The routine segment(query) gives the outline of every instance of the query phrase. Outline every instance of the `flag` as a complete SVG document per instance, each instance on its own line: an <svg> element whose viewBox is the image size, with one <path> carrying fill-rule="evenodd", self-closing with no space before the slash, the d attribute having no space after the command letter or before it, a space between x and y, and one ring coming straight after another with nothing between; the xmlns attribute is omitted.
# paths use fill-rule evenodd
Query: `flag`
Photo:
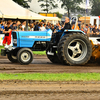
<svg viewBox="0 0 100 100"><path fill-rule="evenodd" d="M90 6L89 5L89 0L86 0L86 7Z"/></svg>
<svg viewBox="0 0 100 100"><path fill-rule="evenodd" d="M90 0L86 0L86 13L88 13L89 1Z"/></svg>

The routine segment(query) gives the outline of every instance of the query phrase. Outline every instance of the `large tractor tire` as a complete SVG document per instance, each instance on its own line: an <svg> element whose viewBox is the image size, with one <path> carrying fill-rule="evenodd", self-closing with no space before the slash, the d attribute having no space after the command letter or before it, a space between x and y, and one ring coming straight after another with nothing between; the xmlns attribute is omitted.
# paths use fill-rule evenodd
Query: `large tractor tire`
<svg viewBox="0 0 100 100"><path fill-rule="evenodd" d="M75 65L82 65L86 64L89 60L92 54L92 47L90 42L86 35L79 33L75 33L67 35L66 35L59 41L58 48L58 53L59 59L60 59L62 63L66 64Z"/></svg>
<svg viewBox="0 0 100 100"><path fill-rule="evenodd" d="M19 50L17 54L17 58L19 63L23 65L27 65L31 63L33 59L33 52L28 48L23 48Z"/></svg>
<svg viewBox="0 0 100 100"><path fill-rule="evenodd" d="M51 62L56 64L59 63L60 63L60 61L56 52L55 50L54 53L53 51L54 55L48 55L47 51L48 52L47 50L46 53L46 54L48 58Z"/></svg>
<svg viewBox="0 0 100 100"><path fill-rule="evenodd" d="M13 50L7 53L7 58L13 63L17 63L18 62L17 57L17 50Z"/></svg>

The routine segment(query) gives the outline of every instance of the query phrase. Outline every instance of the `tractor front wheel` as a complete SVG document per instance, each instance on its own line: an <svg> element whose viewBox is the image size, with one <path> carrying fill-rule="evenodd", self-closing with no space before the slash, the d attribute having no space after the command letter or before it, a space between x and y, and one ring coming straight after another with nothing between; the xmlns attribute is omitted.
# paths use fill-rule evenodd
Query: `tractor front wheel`
<svg viewBox="0 0 100 100"><path fill-rule="evenodd" d="M17 50L13 50L7 53L7 58L13 63L17 63L18 62L17 57Z"/></svg>
<svg viewBox="0 0 100 100"><path fill-rule="evenodd" d="M17 54L17 58L19 63L23 65L27 65L31 63L33 59L33 52L28 48L23 48L19 50Z"/></svg>

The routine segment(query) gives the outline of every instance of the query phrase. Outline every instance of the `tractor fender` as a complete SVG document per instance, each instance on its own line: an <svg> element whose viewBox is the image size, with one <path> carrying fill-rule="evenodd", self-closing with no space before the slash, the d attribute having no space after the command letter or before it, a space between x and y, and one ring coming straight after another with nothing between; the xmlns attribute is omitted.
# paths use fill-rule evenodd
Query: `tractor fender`
<svg viewBox="0 0 100 100"><path fill-rule="evenodd" d="M63 35L62 33L61 39L64 35L69 34L78 33L85 34L83 31L79 30L64 30Z"/></svg>

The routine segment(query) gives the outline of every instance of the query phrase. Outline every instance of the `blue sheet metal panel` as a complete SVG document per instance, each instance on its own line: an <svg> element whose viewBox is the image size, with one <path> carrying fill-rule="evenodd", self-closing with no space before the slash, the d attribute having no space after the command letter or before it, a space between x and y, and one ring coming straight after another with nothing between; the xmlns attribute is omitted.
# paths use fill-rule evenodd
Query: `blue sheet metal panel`
<svg viewBox="0 0 100 100"><path fill-rule="evenodd" d="M30 39L21 39L20 42L20 47L32 47L34 43L34 40L32 39L28 40Z"/></svg>
<svg viewBox="0 0 100 100"><path fill-rule="evenodd" d="M20 43L20 47L32 47L35 41L37 40L38 42L39 39L34 39L37 37L38 38L38 36L45 36L46 34L46 32L42 32L34 31L28 31L30 32L26 31L22 31L24 32L19 32ZM44 41L45 41L45 40L44 39Z"/></svg>
<svg viewBox="0 0 100 100"><path fill-rule="evenodd" d="M20 43L19 41L20 44L19 47L32 47L35 41L50 41L51 40L52 32L51 30L48 30L44 31L20 31L19 33L19 37L20 41L19 39Z"/></svg>
<svg viewBox="0 0 100 100"><path fill-rule="evenodd" d="M45 31L19 31L19 36L45 36L47 32Z"/></svg>
<svg viewBox="0 0 100 100"><path fill-rule="evenodd" d="M69 32L77 32L85 34L83 31L79 30L67 30ZM66 30L64 31L65 33L66 31Z"/></svg>
<svg viewBox="0 0 100 100"><path fill-rule="evenodd" d="M52 31L50 28L47 32L47 36L50 38L47 38L47 41L50 41L52 37L53 32Z"/></svg>
<svg viewBox="0 0 100 100"><path fill-rule="evenodd" d="M69 32L74 32L72 33L76 32L74 33L80 33L85 34L83 31L79 30L64 30L64 32L61 37L62 39L63 36Z"/></svg>

